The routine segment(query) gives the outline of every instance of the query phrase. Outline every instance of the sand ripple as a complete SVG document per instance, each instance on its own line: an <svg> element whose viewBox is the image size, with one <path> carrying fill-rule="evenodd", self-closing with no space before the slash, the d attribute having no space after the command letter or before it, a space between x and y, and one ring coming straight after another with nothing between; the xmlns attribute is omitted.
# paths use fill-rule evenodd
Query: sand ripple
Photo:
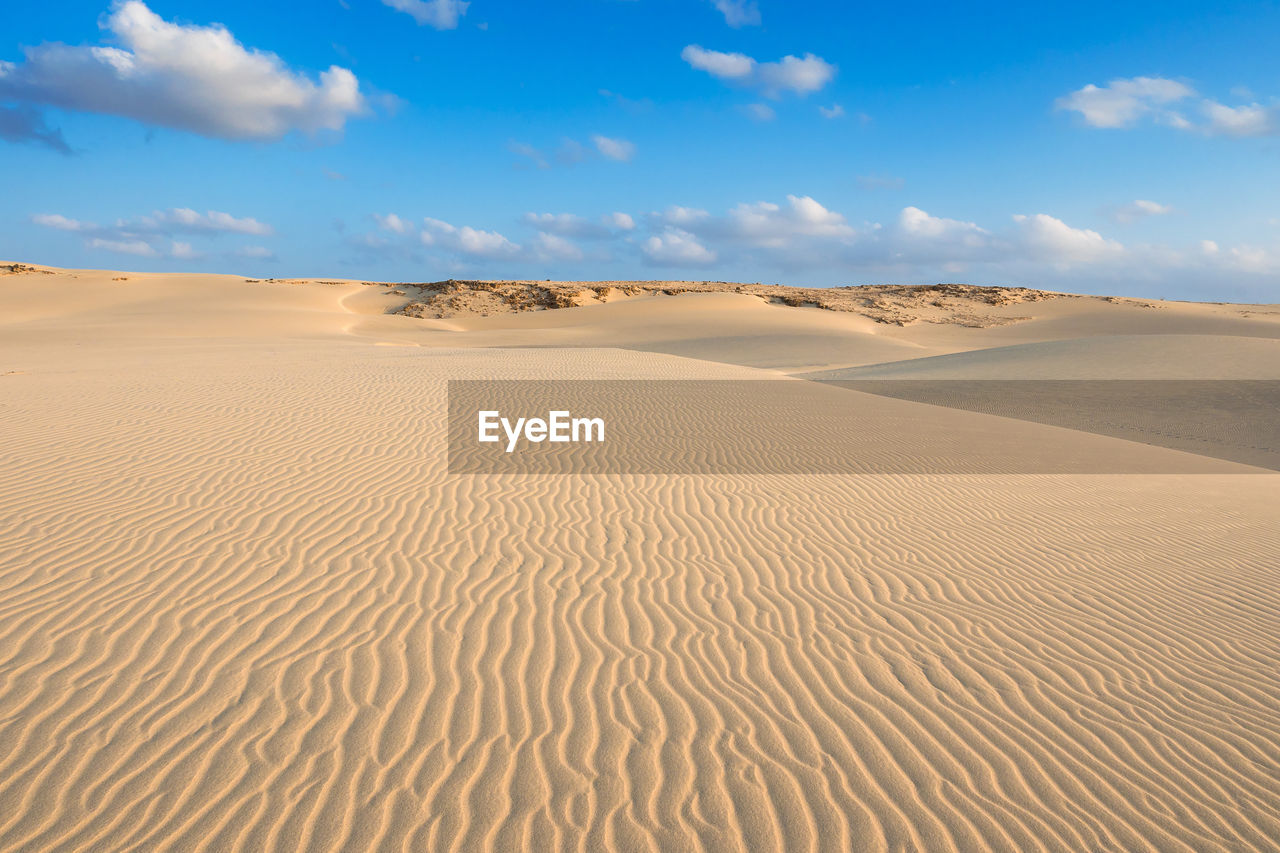
<svg viewBox="0 0 1280 853"><path fill-rule="evenodd" d="M444 377L511 367L504 355L369 349L326 360L304 348L277 353L255 373L217 362L155 365L145 377L88 369L66 375L6 378L5 456L0 461L0 850L41 850L1198 850L1276 849L1280 828L1280 495L1275 476L447 476L443 462ZM680 359L581 352L544 354L537 369L577 370L584 363L677 375Z"/></svg>

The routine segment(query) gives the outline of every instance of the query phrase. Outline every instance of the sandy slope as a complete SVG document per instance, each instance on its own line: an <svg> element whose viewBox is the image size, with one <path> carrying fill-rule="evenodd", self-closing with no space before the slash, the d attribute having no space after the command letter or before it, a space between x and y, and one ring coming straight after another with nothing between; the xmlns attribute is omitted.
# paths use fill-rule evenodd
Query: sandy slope
<svg viewBox="0 0 1280 853"><path fill-rule="evenodd" d="M384 315L395 296L355 284L252 285L239 278L88 273L0 277L0 780L0 850L688 850L1280 850L1280 476L1194 456L1207 473L1170 475L591 476L450 476L443 465L444 380L461 377L741 378L812 369L1100 336L1131 377L1203 368L1256 376L1280 327L1265 315L1225 306L1138 307L1092 300L1022 306L1034 319L997 328L893 327L718 294L668 296L513 317L431 321ZM1182 461L1179 451L869 395L867 406L917 407L930 428L985 417L991 444L1049 429L1048 455L1075 441ZM1028 362L1050 375L1068 375L1093 349L1079 343L1040 346ZM1019 359L999 354L968 358L1013 371Z"/></svg>
<svg viewBox="0 0 1280 853"><path fill-rule="evenodd" d="M1152 380L1185 379L1274 379L1280 376L1280 336L1272 338L1207 334L1129 334L1042 341L826 371L806 373L811 378L868 379L1148 379Z"/></svg>

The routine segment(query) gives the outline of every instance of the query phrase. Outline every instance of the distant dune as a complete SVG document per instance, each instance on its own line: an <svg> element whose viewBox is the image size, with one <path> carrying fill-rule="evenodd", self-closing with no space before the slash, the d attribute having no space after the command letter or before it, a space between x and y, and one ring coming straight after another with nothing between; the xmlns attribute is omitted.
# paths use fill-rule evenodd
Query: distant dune
<svg viewBox="0 0 1280 853"><path fill-rule="evenodd" d="M702 281L612 281L580 282L508 280L504 281L452 280L399 286L397 290L413 299L399 311L409 316L441 318L463 315L514 313L532 310L580 307L639 296L672 296L695 293L731 293L751 295L773 304L859 314L883 323L906 325L921 321L982 327L1015 322L1018 318L988 309L1067 296L1063 294L1012 287L978 287L961 284L942 284L918 286L876 285L829 288L805 288L789 286Z"/></svg>
<svg viewBox="0 0 1280 853"><path fill-rule="evenodd" d="M1176 303L950 285L819 290L701 282L447 282L423 285L53 269L0 264L0 735L0 850L1137 850L1280 850L1280 480L1270 389L1280 381L1280 306ZM1173 473L610 474L575 476L449 474L445 444L446 381L456 379L840 379L870 430L842 438L841 452L897 453L904 472L957 436L989 458L1095 454ZM1050 397L983 400L944 384L909 396L900 382L1179 382L1181 421L1150 403L1118 419L1115 401L1046 412ZM1234 382L1256 390L1243 404L1221 396ZM671 412L636 410L657 431ZM767 447L769 422L750 426Z"/></svg>

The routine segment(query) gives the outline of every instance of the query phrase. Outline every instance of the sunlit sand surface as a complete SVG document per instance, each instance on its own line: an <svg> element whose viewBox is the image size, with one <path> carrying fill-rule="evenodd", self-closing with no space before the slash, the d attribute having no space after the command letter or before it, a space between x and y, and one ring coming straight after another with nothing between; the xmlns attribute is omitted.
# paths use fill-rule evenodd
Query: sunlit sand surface
<svg viewBox="0 0 1280 853"><path fill-rule="evenodd" d="M242 277L55 271L0 276L0 838L0 850L631 850L1259 850L1280 848L1280 476L1260 464L999 415L865 393L866 407L920 407L920 434L980 419L989 450L1011 440L1053 456L1076 444L1200 473L1083 475L1026 474L458 476L446 469L445 381L455 378L747 379L825 373L851 379L1280 380L1280 308L1069 299L961 307L1010 322L954 324L935 314L903 324L733 292L641 294L560 310L416 318L395 314L414 294L362 283L246 282ZM1247 440L1274 453L1262 429Z"/></svg>

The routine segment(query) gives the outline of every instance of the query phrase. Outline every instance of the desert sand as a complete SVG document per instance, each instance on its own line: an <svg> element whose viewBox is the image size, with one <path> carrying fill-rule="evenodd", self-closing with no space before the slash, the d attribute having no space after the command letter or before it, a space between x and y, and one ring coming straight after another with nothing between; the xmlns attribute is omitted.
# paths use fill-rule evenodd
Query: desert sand
<svg viewBox="0 0 1280 853"><path fill-rule="evenodd" d="M1280 307L1174 303L1005 291L888 289L820 294L732 284L393 285L0 266L0 843L0 851L176 850L834 850L1280 850L1280 477L1271 405L1280 375ZM939 433L961 434L988 458L1097 456L1134 463L1127 473L612 474L569 476L449 474L444 440L447 379L832 379L851 382L879 452L926 459ZM1070 414L904 390L897 380L1174 381L1180 408L1208 410L1189 383L1254 382L1245 418L1216 397L1221 417L1151 419L1150 408L1109 424L1106 398L1079 396Z"/></svg>

